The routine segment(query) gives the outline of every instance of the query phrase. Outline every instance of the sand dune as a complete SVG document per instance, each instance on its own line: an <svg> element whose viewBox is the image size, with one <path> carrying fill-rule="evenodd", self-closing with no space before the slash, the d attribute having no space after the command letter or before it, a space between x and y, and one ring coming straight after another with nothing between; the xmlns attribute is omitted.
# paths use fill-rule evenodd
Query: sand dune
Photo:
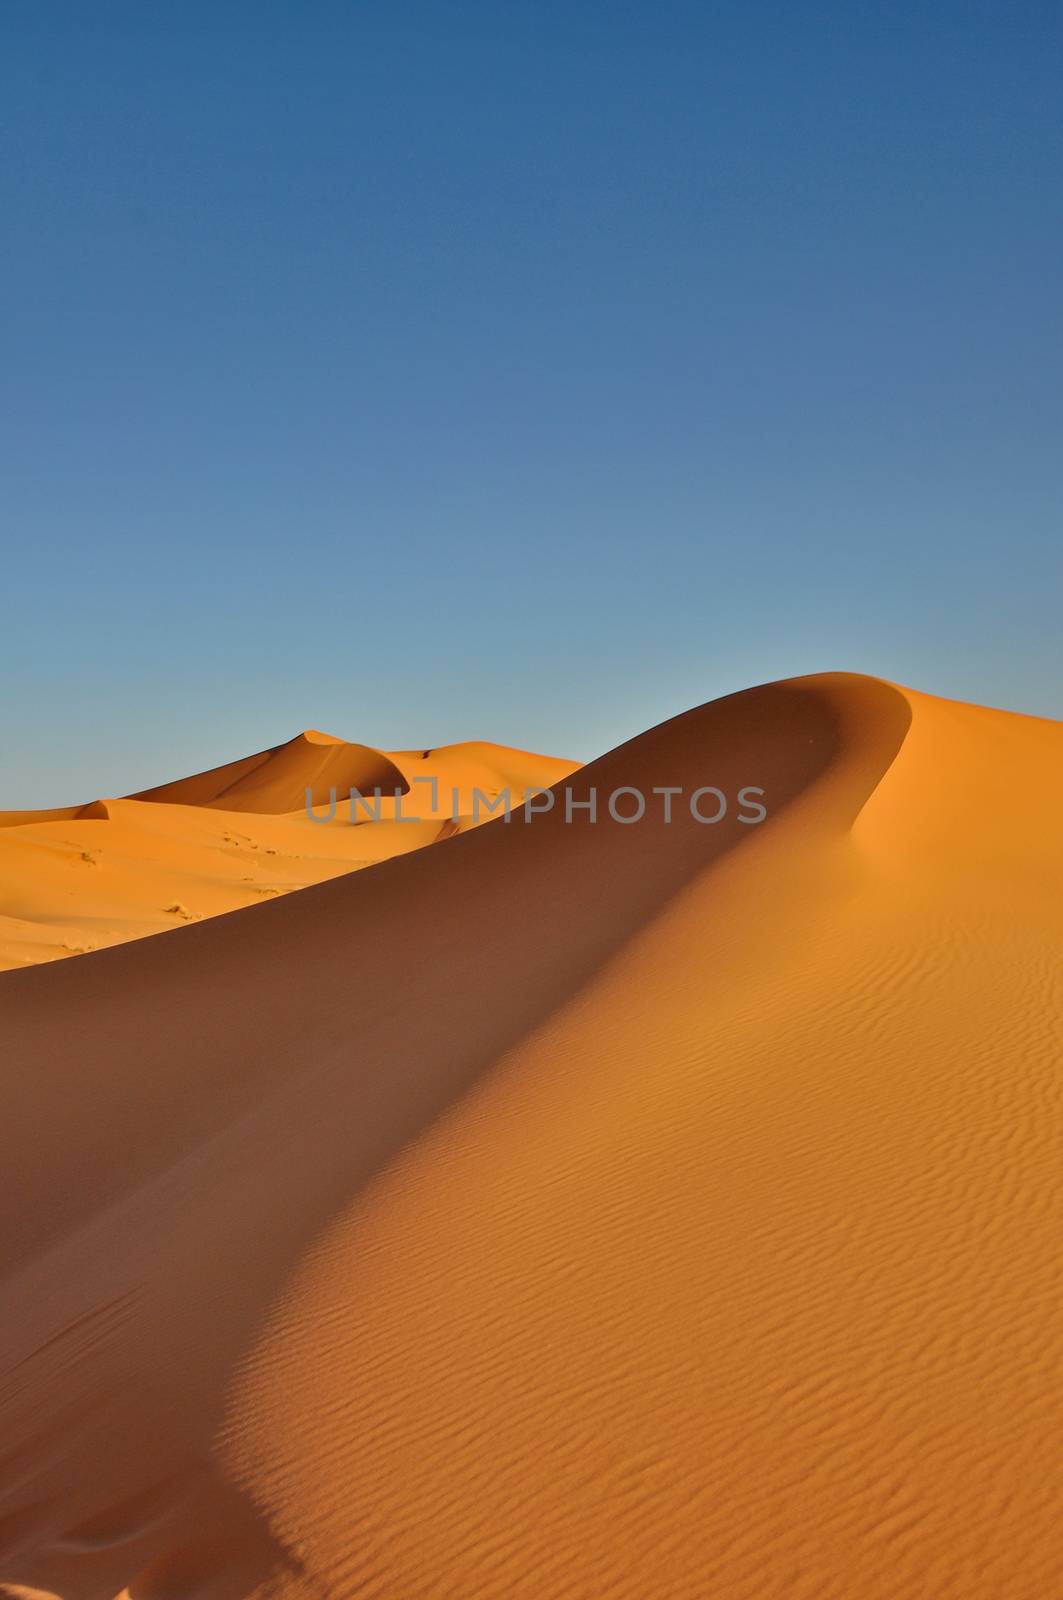
<svg viewBox="0 0 1063 1600"><path fill-rule="evenodd" d="M550 785L573 770L576 764L484 742L391 754L308 730L286 743L211 770L128 796L44 811L0 812L0 970L87 952L260 902L452 836L490 818L489 803L504 789L519 797L527 790ZM350 811L351 788L370 797L380 791L384 800ZM328 827L307 820L307 795L316 813Z"/></svg>
<svg viewBox="0 0 1063 1600"><path fill-rule="evenodd" d="M367 793L377 788L387 792L406 791L408 787L399 768L382 752L363 745L353 744L315 730L305 730L287 743L197 775L142 791L129 797L136 800L211 807L216 809L273 814L302 811L310 794L315 805L327 802L331 789L345 795L352 786Z"/></svg>
<svg viewBox="0 0 1063 1600"><path fill-rule="evenodd" d="M494 825L179 931L0 977L8 1202L0 1219L0 1593L80 1600L429 1600L772 1600L1044 1600L1063 1591L1054 1470L1060 1430L1058 1279L1063 1011L1063 842L1058 817L1063 725L938 700L874 680L839 674L767 685L681 715L575 773L573 790L762 786L768 820L700 825L683 805L629 827L580 811ZM213 815L219 794L264 774L262 762L197 800L131 799L139 812Z"/></svg>

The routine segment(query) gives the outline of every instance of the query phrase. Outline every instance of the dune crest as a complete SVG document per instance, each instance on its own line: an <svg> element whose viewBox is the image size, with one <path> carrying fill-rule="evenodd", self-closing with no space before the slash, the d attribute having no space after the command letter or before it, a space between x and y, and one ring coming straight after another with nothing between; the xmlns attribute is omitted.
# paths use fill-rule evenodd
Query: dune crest
<svg viewBox="0 0 1063 1600"><path fill-rule="evenodd" d="M762 826L701 826L684 809L628 827L580 812L491 827L179 932L0 977L11 1207L0 1220L3 1423L0 1583L75 1600L462 1596L464 1600L750 1596L1044 1600L1061 1587L1063 1556L1048 1485L1061 1418L1051 1297L1058 1251L1063 846L1053 808L1063 767L1063 726L945 702L864 677L832 674L764 686L682 714L573 775L573 790L761 785L769 808Z"/></svg>
<svg viewBox="0 0 1063 1600"><path fill-rule="evenodd" d="M328 801L330 790L346 793L353 787L363 791L405 792L408 786L401 772L383 752L308 729L284 744L229 764L130 795L130 799L277 815L302 810L310 794L314 805Z"/></svg>

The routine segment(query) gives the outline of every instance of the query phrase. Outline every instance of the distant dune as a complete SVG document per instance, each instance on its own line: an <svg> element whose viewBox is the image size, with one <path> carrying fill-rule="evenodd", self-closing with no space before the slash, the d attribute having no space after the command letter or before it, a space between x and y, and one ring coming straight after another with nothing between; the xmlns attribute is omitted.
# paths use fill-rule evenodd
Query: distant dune
<svg viewBox="0 0 1063 1600"><path fill-rule="evenodd" d="M937 699L865 677L836 673L763 686L674 717L572 775L572 791L763 787L768 820L700 825L684 804L629 826L581 810L492 825L176 931L0 976L5 1204L0 1217L0 1593L42 1600L1048 1600L1063 1593L1058 1495L1063 1022L1063 725ZM211 830L226 825L263 845L281 827L327 840L346 832L271 812L312 763L345 773L379 754L309 736L228 768L107 806L108 819L18 823L7 831L40 858L126 828L143 878L152 849L220 852ZM511 782L538 759L470 746L379 756L409 778L417 760ZM33 923L33 877L19 916Z"/></svg>
<svg viewBox="0 0 1063 1600"><path fill-rule="evenodd" d="M225 765L122 798L42 811L0 812L0 970L80 954L259 902L452 836L490 818L489 803L506 789L517 803L527 790L550 786L574 770L576 764L480 741L392 755L315 731L306 731L284 744ZM351 788L364 795L407 796L398 822L393 798L351 812ZM307 795L322 825L307 818Z"/></svg>
<svg viewBox="0 0 1063 1600"><path fill-rule="evenodd" d="M353 786L363 792L407 790L408 786L399 768L381 751L307 729L287 743L209 771L134 794L130 799L272 815L303 811L311 794L313 804L327 803L331 789L345 796Z"/></svg>

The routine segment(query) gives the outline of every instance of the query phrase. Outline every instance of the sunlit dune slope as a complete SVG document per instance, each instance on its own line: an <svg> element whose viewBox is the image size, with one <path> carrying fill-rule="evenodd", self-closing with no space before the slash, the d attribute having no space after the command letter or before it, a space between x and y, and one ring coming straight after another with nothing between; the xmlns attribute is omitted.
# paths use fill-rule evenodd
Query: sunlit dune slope
<svg viewBox="0 0 1063 1600"><path fill-rule="evenodd" d="M500 794L518 803L527 790L551 785L576 764L484 742L390 755L316 732L304 732L289 742L235 762L128 797L45 811L0 813L0 969L82 953L252 904L450 837L490 818ZM351 806L351 790L368 798Z"/></svg>
<svg viewBox="0 0 1063 1600"><path fill-rule="evenodd" d="M1063 726L944 701L840 673L766 686L680 716L581 770L572 790L763 787L768 820L700 825L682 803L627 827L580 811L494 825L293 895L156 938L0 977L5 1074L0 1580L68 1600L346 1600L578 1600L915 1600L1044 1600L1063 1591L1055 1464L1061 1425L1059 1271Z"/></svg>

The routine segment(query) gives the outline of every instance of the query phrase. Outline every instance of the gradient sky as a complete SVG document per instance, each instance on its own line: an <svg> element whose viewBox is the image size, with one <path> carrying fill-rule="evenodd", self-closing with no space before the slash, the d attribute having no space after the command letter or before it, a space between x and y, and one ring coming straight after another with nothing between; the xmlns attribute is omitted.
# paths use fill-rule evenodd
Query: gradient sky
<svg viewBox="0 0 1063 1600"><path fill-rule="evenodd" d="M1061 16L1056 4L663 0L431 0L7 2L1 23L5 282L0 807L58 804L126 791L241 755L313 726L389 748L481 737L587 758L687 706L765 679L837 667L874 673L947 695L1063 718Z"/></svg>

